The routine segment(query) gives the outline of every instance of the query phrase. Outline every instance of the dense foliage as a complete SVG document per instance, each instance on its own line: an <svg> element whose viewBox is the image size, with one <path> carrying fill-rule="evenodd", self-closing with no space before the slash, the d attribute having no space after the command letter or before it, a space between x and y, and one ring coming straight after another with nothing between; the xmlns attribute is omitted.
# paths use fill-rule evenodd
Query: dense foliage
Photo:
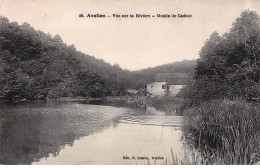
<svg viewBox="0 0 260 168"><path fill-rule="evenodd" d="M42 100L50 98L67 97L101 97L109 95L115 96L122 95L126 93L127 88L145 88L146 85L154 80L157 71L173 72L183 70L185 66L190 70L190 61L182 62L180 66L176 63L140 71L131 72L127 70L123 70L117 65L111 65L101 60L77 51L74 45L67 46L58 35L53 37L40 31L37 31L27 23L19 25L15 22L10 22L6 17L0 17L0 100L16 101L25 100ZM194 60L192 65L195 65Z"/></svg>
<svg viewBox="0 0 260 168"><path fill-rule="evenodd" d="M202 48L200 54L195 70L194 79L186 88L182 90L184 97L184 114L186 123L184 131L186 139L191 142L192 146L196 148L204 159L205 164L254 164L260 160L260 141L259 108L259 104L251 100L258 100L260 97L260 87L259 83L260 75L260 20L258 15L254 12L248 10L241 13L241 17L237 18L229 32L221 36L216 32L213 33Z"/></svg>
<svg viewBox="0 0 260 168"><path fill-rule="evenodd" d="M185 95L186 105L190 106L207 100L223 98L235 99L240 98L248 100L259 97L260 93L259 81L260 77L260 25L259 16L254 12L248 10L241 13L241 17L237 18L229 32L224 34L221 36L216 32L213 33L202 48L200 52L200 57L197 61L194 80L185 90Z"/></svg>
<svg viewBox="0 0 260 168"><path fill-rule="evenodd" d="M40 31L36 31L28 24L19 25L15 22L9 22L7 18L1 17L0 20L0 99L12 101L19 100L34 100L70 96L74 97L78 96L89 97L100 97L108 95L115 95L120 94L122 86L127 87L128 81L125 74L130 73L130 71L123 71L119 66L113 66L95 58L77 51L73 45L67 46L58 35L53 37Z"/></svg>

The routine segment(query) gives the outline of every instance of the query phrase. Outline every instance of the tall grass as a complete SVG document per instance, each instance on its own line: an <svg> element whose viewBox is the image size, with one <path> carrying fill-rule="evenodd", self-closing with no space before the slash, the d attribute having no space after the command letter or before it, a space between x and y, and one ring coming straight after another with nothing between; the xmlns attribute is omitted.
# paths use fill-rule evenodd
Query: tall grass
<svg viewBox="0 0 260 168"><path fill-rule="evenodd" d="M172 147L171 150L171 158L167 159L166 158L164 164L167 165L202 165L203 163L203 158L200 157L199 153L195 152L197 151L187 149L183 151L185 153L183 153L184 155L180 157L179 155L179 157L173 153Z"/></svg>
<svg viewBox="0 0 260 168"><path fill-rule="evenodd" d="M188 109L184 111L185 121L184 134L186 138L202 155L206 164L253 164L260 160L260 105L258 105L239 100L235 101L225 100L214 100L209 102L205 102L198 106Z"/></svg>
<svg viewBox="0 0 260 168"><path fill-rule="evenodd" d="M147 98L146 102L147 106L153 107L158 110L170 113L174 113L180 115L182 115L180 108L183 101L184 100L178 97L149 97L151 98Z"/></svg>

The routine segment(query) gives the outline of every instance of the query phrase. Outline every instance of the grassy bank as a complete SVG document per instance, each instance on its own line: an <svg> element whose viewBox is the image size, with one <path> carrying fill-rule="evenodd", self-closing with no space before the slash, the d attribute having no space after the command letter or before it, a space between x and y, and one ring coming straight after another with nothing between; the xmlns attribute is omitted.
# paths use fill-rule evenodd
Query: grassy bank
<svg viewBox="0 0 260 168"><path fill-rule="evenodd" d="M250 103L243 101L217 100L203 103L199 106L188 109L184 111L185 121L185 126L184 130L186 139L197 149L205 159L205 164L253 164L260 160L260 105Z"/></svg>
<svg viewBox="0 0 260 168"><path fill-rule="evenodd" d="M152 98L147 98L146 102L147 106L153 107L158 110L170 113L175 113L177 115L182 115L182 113L180 109L181 105L183 101L184 100L178 97L153 97L155 98L150 97Z"/></svg>
<svg viewBox="0 0 260 168"><path fill-rule="evenodd" d="M92 100L87 103L93 104L104 105L120 107L123 107L137 109L145 109L146 107L146 97L132 98L133 97L121 96L123 97L117 96L119 97L107 97L103 98L100 100Z"/></svg>

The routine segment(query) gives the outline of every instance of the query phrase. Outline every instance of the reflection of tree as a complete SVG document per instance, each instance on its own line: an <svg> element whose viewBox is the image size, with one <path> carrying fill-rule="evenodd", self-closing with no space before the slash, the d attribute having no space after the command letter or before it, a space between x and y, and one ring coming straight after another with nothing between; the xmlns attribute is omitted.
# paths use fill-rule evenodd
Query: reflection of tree
<svg viewBox="0 0 260 168"><path fill-rule="evenodd" d="M0 151L1 155L0 156L0 160L1 164L30 164L33 160L33 156L40 152L39 145L39 132L40 134L39 127L41 122L41 118L33 119L35 118L27 118L27 120L22 116L17 116L10 114L9 115L1 116L2 120L1 129L2 129L0 139L1 143L0 144ZM31 129L26 129L29 128Z"/></svg>
<svg viewBox="0 0 260 168"><path fill-rule="evenodd" d="M85 107L84 105L80 105L80 107L71 104L72 107L55 103L49 104L34 105L18 107L8 106L2 109L1 106L0 121L0 164L30 164L35 161L37 161L41 158L48 157L50 153L55 156L57 156L62 148L67 144L72 146L75 139L88 135L109 125L109 119L105 120L104 113L100 112L91 115L92 112L82 108L81 106Z"/></svg>

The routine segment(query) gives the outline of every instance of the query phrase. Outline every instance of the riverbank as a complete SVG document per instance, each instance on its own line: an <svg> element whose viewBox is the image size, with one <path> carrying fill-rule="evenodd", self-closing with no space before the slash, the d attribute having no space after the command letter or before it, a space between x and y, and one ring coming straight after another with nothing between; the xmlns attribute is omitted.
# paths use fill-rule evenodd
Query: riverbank
<svg viewBox="0 0 260 168"><path fill-rule="evenodd" d="M119 107L124 107L136 109L146 109L146 105L147 97L139 97L123 96L120 96L116 97L106 97L101 100L92 100L88 102L91 104L96 104L94 103L101 105L105 105Z"/></svg>
<svg viewBox="0 0 260 168"><path fill-rule="evenodd" d="M38 100L28 101L10 102L6 102L4 103L10 104L14 104L41 102L81 102L87 104L103 105L108 106L120 107L124 107L142 111L149 107L155 108L157 110L163 112L167 115L178 115L178 116L182 115L181 106L183 102L183 99L179 97L157 97L137 96L110 96L112 97L94 98L75 97L63 97L54 99Z"/></svg>
<svg viewBox="0 0 260 168"><path fill-rule="evenodd" d="M184 111L185 124L184 131L185 138L189 143L193 147L200 152L206 164L254 164L260 160L260 122L259 124L260 116L260 105L258 104L249 103L245 101L238 100L234 101L228 100L214 100L209 102L205 102L198 106L188 109Z"/></svg>
<svg viewBox="0 0 260 168"><path fill-rule="evenodd" d="M15 104L26 103L26 102L28 103L33 102L31 103L38 102L84 102L88 103L89 102L102 101L107 98L99 98L83 97L62 97L58 98L49 98L42 100L28 100L24 99L17 101L19 100L13 101L0 101L0 105L1 103L8 104Z"/></svg>

